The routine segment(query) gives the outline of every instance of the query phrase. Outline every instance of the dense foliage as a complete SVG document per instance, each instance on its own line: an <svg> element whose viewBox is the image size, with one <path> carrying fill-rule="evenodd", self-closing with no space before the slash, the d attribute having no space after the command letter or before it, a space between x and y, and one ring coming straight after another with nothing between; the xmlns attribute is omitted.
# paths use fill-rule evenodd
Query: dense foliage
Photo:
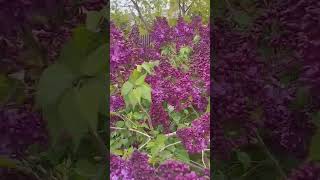
<svg viewBox="0 0 320 180"><path fill-rule="evenodd" d="M88 179L95 178L100 179L106 177L107 147L103 141L108 133L106 123L106 98L105 76L107 72L107 42L106 26L106 2L102 0L74 1L56 0L34 1L14 0L14 1L0 1L1 26L0 31L0 62L1 66L0 81L0 102L0 179L30 180L41 179L51 180L56 179Z"/></svg>
<svg viewBox="0 0 320 180"><path fill-rule="evenodd" d="M213 178L239 179L299 179L312 180L319 179L319 149L319 95L317 91L319 83L317 75L319 68L319 31L314 29L319 26L319 3L315 1L272 1L265 1L214 1L213 8L217 10L214 19L213 38L212 42L216 60L213 64L212 90L211 94L214 102L213 115L213 147L214 157Z"/></svg>
<svg viewBox="0 0 320 180"><path fill-rule="evenodd" d="M110 55L111 77L111 102L110 107L112 132L110 141L111 155L111 166L111 179L209 179L210 135L210 108L209 104L210 68L209 58L210 49L209 26L201 22L201 18L194 18L190 24L180 18L175 26L170 26L165 18L158 17L155 21L151 33L151 46L143 46L139 40L140 36L137 27L133 27L131 33L127 36L111 23Z"/></svg>

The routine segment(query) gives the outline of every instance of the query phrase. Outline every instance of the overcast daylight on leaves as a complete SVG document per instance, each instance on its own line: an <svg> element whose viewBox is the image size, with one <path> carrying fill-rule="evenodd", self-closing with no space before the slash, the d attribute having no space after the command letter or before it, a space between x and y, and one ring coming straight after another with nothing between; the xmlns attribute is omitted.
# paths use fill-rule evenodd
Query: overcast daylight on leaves
<svg viewBox="0 0 320 180"><path fill-rule="evenodd" d="M111 1L110 58L110 73L111 83L110 106L111 124L110 151L111 155L110 166L110 179L193 179L210 179L210 104L209 100L210 88L210 32L208 21L209 13L209 1L204 1L200 4L196 4L192 1L181 1L179 5L177 1L133 1ZM208 11L199 12L201 8Z"/></svg>

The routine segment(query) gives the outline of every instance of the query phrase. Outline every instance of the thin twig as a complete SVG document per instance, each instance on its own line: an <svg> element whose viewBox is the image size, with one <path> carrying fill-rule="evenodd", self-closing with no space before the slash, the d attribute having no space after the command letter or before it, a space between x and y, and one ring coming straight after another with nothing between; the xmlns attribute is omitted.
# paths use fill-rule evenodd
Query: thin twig
<svg viewBox="0 0 320 180"><path fill-rule="evenodd" d="M268 156L274 163L276 166L276 167L283 179L287 179L286 175L282 169L277 159L274 157L265 144L258 131L256 131L256 135L258 139L258 140L262 146L264 150Z"/></svg>
<svg viewBox="0 0 320 180"><path fill-rule="evenodd" d="M149 115L149 114L140 103L139 104L141 108L147 116L148 123L151 130L154 130L152 123L151 118Z"/></svg>
<svg viewBox="0 0 320 180"><path fill-rule="evenodd" d="M113 127L109 127L112 129L121 130L127 130L136 132L145 136L149 138L153 138L151 136L147 134L142 132L135 129L129 128L128 129L126 128Z"/></svg>
<svg viewBox="0 0 320 180"><path fill-rule="evenodd" d="M121 119L125 121L129 121L131 123L136 127L139 125L136 124L128 118L124 116L122 116L122 115L115 112L110 112L111 115L114 115L121 118Z"/></svg>
<svg viewBox="0 0 320 180"><path fill-rule="evenodd" d="M205 168L206 168L206 164L204 160L204 150L202 150L202 162Z"/></svg>
<svg viewBox="0 0 320 180"><path fill-rule="evenodd" d="M147 143L145 143L140 147L137 149L140 150L146 145L150 142L151 138L147 138L149 139L145 142Z"/></svg>
<svg viewBox="0 0 320 180"><path fill-rule="evenodd" d="M197 117L198 119L200 116L197 111L196 111L192 105L191 106L192 110L193 110Z"/></svg>
<svg viewBox="0 0 320 180"><path fill-rule="evenodd" d="M176 135L176 132L172 132L172 133L165 134L166 137L168 137Z"/></svg>
<svg viewBox="0 0 320 180"><path fill-rule="evenodd" d="M166 146L161 149L160 152L167 148L171 146L173 146L182 142L180 141L173 143Z"/></svg>

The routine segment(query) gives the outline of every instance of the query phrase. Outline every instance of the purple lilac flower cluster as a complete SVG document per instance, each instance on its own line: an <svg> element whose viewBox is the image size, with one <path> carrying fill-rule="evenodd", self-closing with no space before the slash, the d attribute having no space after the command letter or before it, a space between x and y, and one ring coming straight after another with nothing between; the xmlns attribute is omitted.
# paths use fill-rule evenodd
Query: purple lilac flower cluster
<svg viewBox="0 0 320 180"><path fill-rule="evenodd" d="M208 45L209 41L209 26L201 24L201 18L197 17L189 24L185 22L180 18L176 26L170 27L165 18L157 18L154 24L151 35L153 47L149 48L142 47L138 40L139 34L137 27L133 27L128 39L111 23L111 76L114 83L122 82L128 78L128 72L143 60L160 60L160 65L155 68L155 75L147 77L146 81L152 86L152 99L151 116L155 125L162 125L167 128L169 127L169 119L164 114L163 103L165 102L175 107L176 110L179 111L193 104L199 111L204 111L208 103L207 98L209 93L210 75L209 67L210 63L210 48ZM194 48L192 56L190 57L192 65L189 72L185 72L178 68L171 67L170 60L168 57L161 56L161 48L171 43L175 43L177 53L182 46L189 46ZM194 44L193 39L197 33L201 39L198 44ZM115 80L116 76L119 79Z"/></svg>
<svg viewBox="0 0 320 180"><path fill-rule="evenodd" d="M181 163L177 161L169 160L160 165L158 168L154 168L148 164L148 155L135 151L131 156L130 160L125 160L118 156L111 155L110 166L110 172L111 170L110 179L113 180L127 179L130 180L163 180L167 179L178 180L204 180L208 178L206 175L199 175L195 172L190 170L190 168L188 165Z"/></svg>
<svg viewBox="0 0 320 180"><path fill-rule="evenodd" d="M191 153L199 153L205 149L209 148L210 140L210 115L208 112L192 122L192 126L188 128L183 128L178 130L177 133L178 136L182 141L186 149Z"/></svg>
<svg viewBox="0 0 320 180"><path fill-rule="evenodd" d="M115 24L111 22L110 27L110 66L111 84L117 83L121 83L129 77L130 73L135 67L135 65L140 64L138 63L142 62L140 57L142 53L142 52L141 48L136 46L134 42L134 38L139 35L133 34L129 37L133 39L127 39L124 34L124 33L119 30L115 25Z"/></svg>
<svg viewBox="0 0 320 180"><path fill-rule="evenodd" d="M211 94L212 100L215 106L212 108L213 122L213 136L214 152L216 152L216 157L219 158L219 152L226 153L226 149L230 150L249 143L255 130L258 126L257 122L250 120L250 114L259 103L260 102L256 102L257 97L261 96L261 89L263 89L265 75L263 70L264 64L259 58L256 52L254 51L255 47L250 38L232 29L229 25L222 21L217 20L214 25L213 34L213 47L215 51L215 58L216 60L213 65L213 71L214 73Z"/></svg>
<svg viewBox="0 0 320 180"><path fill-rule="evenodd" d="M213 65L213 78L211 93L215 107L211 109L213 113L212 140L215 159L230 159L233 152L238 150L245 151L252 157L256 156L247 150L259 144L256 132L258 132L266 146L275 157L279 158L280 164L289 174L288 179L320 179L318 163L305 163L310 151L311 138L315 133L317 127L315 121L320 119L312 116L319 111L319 74L320 70L319 55L320 48L319 43L319 14L320 3L314 0L306 1L293 0L285 1L277 1L271 0L248 4L239 2L231 4L232 8L242 11L249 10L245 14L253 13L249 9L253 7L257 12L247 27L243 29L238 26L241 22L216 18L213 27L213 50L215 54ZM285 159L297 159L302 165L296 169L292 170L285 163ZM234 13L226 10L226 15Z"/></svg>
<svg viewBox="0 0 320 180"><path fill-rule="evenodd" d="M15 158L18 158L25 154L27 147L33 144L38 144L46 147L47 137L45 125L39 113L33 111L30 106L26 105L20 106L22 105L9 105L0 109L0 115L1 119L0 128L0 143L1 141L0 154L5 155L11 156Z"/></svg>
<svg viewBox="0 0 320 180"><path fill-rule="evenodd" d="M191 122L192 127L178 130L177 134L186 148L190 153L198 153L205 149L209 149L210 137L210 117L209 113L204 113L208 105L210 80L210 50L209 25L202 25L201 18L198 17L193 19L191 23L186 22L180 17L176 26L170 27L166 18L157 18L154 23L151 33L151 46L145 47L139 41L140 35L137 27L135 25L127 36L111 23L111 67L112 75L111 83L120 86L127 78L132 69L138 64L144 61L159 60L160 64L155 67L154 75L147 76L146 81L152 87L152 102L149 111L153 126L156 127L160 125L164 127L164 132L167 133L173 132L170 128L171 122L169 114L165 107L166 104L174 107L174 111L180 111L193 106L201 116ZM175 161L168 161L156 168L149 166L148 161L148 156L140 153L136 151L128 161L112 155L111 166L111 178L116 179L120 179L125 177L128 179L180 179L207 179L209 173L207 172L200 176L196 173L191 171L188 165ZM189 58L189 70L186 71L179 67L172 66L170 57L161 54L162 48L173 44L177 53L183 47L187 46L191 48L192 52ZM116 90L111 96L110 106L112 110L118 110L124 107L122 99L120 97L120 92ZM199 36L198 42L194 42L195 36ZM190 129L192 135L190 136Z"/></svg>
<svg viewBox="0 0 320 180"><path fill-rule="evenodd" d="M298 168L293 170L290 174L288 178L288 180L318 180L320 176L320 164L317 162L308 162L303 164L299 167Z"/></svg>

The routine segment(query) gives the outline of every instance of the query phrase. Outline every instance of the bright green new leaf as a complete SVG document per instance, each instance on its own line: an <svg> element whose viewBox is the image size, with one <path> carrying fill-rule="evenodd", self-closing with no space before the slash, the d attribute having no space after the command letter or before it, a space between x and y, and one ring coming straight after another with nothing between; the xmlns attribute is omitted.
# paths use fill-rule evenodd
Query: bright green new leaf
<svg viewBox="0 0 320 180"><path fill-rule="evenodd" d="M129 78L129 81L134 84L141 75L141 72L140 72L136 69L134 70L133 71Z"/></svg>
<svg viewBox="0 0 320 180"><path fill-rule="evenodd" d="M131 94L129 94L129 96L133 96L136 100L138 104L139 103L141 102L142 93L141 88L137 88L133 89Z"/></svg>
<svg viewBox="0 0 320 180"><path fill-rule="evenodd" d="M139 88L142 94L142 98L148 100L146 101L150 102L152 101L151 96L151 87L146 83L144 83L138 87L137 88L138 90Z"/></svg>
<svg viewBox="0 0 320 180"><path fill-rule="evenodd" d="M148 73L148 74L152 74L152 66L151 68L150 64L144 63L141 65Z"/></svg>
<svg viewBox="0 0 320 180"><path fill-rule="evenodd" d="M132 90L134 86L131 82L128 81L124 83L121 89L121 95L124 97Z"/></svg>
<svg viewBox="0 0 320 180"><path fill-rule="evenodd" d="M144 74L142 75L135 81L135 85L140 85L144 83L145 81L146 75L148 74Z"/></svg>

